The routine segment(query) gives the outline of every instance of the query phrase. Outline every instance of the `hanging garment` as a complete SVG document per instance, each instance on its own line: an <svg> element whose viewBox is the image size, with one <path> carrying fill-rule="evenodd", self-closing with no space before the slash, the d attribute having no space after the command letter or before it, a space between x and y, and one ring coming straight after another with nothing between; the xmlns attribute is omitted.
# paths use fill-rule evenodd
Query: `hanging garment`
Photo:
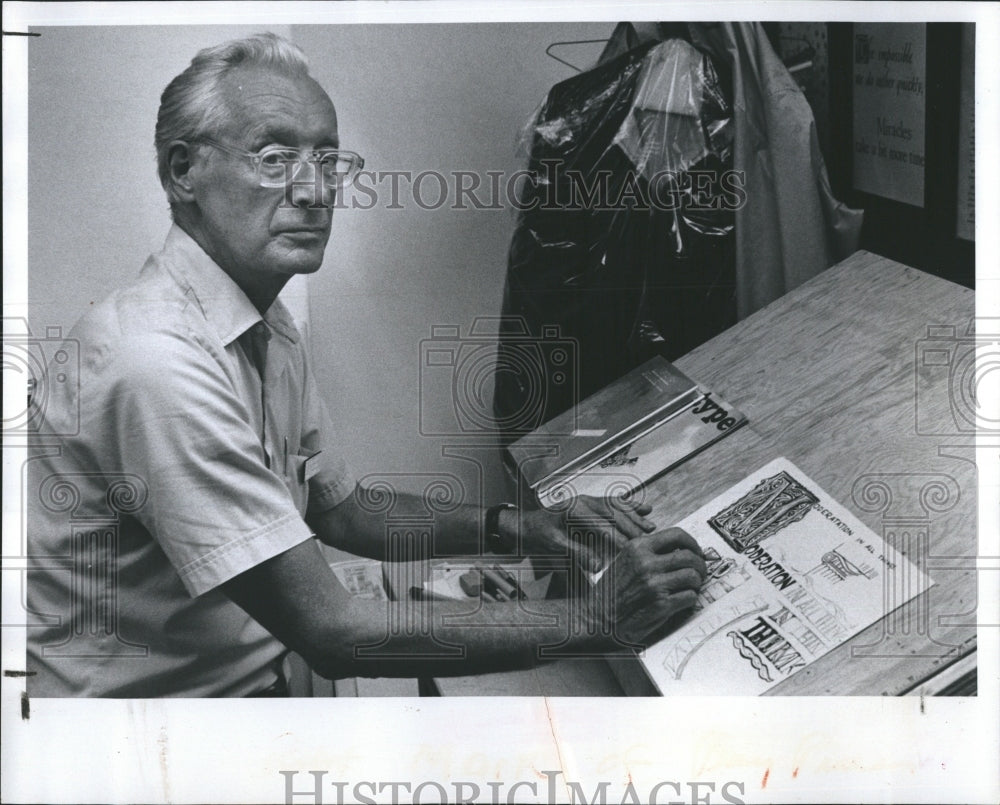
<svg viewBox="0 0 1000 805"><path fill-rule="evenodd" d="M520 200L522 211L510 246L493 406L501 430L508 439L529 431L656 354L674 359L736 321L733 238L735 195L717 179L732 168L732 113L710 59L681 38L643 43L553 87L524 134L530 151L528 169L536 178L526 184ZM550 366L549 337L553 345L568 341L571 361L565 367Z"/></svg>
<svg viewBox="0 0 1000 805"><path fill-rule="evenodd" d="M736 210L736 274L739 317L746 317L857 250L864 212L846 207L834 198L819 145L814 118L805 96L772 47L760 23L734 23L693 23L688 26L692 42L732 72L735 135L733 168L745 174L746 204Z"/></svg>

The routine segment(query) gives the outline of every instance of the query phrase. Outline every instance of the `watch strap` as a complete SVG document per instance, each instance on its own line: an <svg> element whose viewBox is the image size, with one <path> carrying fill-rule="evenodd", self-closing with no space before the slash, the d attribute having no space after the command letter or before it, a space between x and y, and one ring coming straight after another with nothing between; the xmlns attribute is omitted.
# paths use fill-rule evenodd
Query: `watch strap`
<svg viewBox="0 0 1000 805"><path fill-rule="evenodd" d="M499 523L500 513L504 510L517 510L516 505L509 503L500 503L487 508L485 518L485 540L486 546L491 552L499 554L508 554L513 553L516 547L516 535L505 535L501 533Z"/></svg>

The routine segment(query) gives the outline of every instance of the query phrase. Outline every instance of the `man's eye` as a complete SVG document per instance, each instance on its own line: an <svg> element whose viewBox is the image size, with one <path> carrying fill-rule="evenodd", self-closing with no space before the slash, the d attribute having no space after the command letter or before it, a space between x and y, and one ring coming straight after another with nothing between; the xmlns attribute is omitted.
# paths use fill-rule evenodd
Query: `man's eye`
<svg viewBox="0 0 1000 805"><path fill-rule="evenodd" d="M261 155L261 164L266 167L279 167L295 159L289 152L281 151L270 151Z"/></svg>

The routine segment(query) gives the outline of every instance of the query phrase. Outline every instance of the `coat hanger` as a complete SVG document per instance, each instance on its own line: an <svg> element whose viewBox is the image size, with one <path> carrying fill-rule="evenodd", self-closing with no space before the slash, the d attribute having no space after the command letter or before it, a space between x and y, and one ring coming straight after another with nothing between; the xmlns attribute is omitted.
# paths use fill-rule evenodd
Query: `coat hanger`
<svg viewBox="0 0 1000 805"><path fill-rule="evenodd" d="M782 60L791 74L812 67L816 51L810 40L802 36L790 36L782 35L779 39L783 42L790 42L801 46Z"/></svg>
<svg viewBox="0 0 1000 805"><path fill-rule="evenodd" d="M559 41L551 43L545 50L546 55L578 72L582 72L584 68L580 68L564 59L552 52L553 48L572 45L607 43L608 37L598 39L576 40Z"/></svg>
<svg viewBox="0 0 1000 805"><path fill-rule="evenodd" d="M613 42L617 42L618 49L616 53L624 52L647 43L678 37L690 42L690 36L687 23L667 22L620 22L609 37L594 39L559 41L551 43L545 50L546 55L578 72L583 72L585 68L580 68L552 52L556 47L585 44L602 44L606 46L599 61L603 61L609 47Z"/></svg>

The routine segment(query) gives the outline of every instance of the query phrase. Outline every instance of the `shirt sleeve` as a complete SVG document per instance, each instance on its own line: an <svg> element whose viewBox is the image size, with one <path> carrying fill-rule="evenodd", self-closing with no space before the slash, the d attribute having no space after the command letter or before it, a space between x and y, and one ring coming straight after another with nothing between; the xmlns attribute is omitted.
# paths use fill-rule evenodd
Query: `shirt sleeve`
<svg viewBox="0 0 1000 805"><path fill-rule="evenodd" d="M303 390L303 419L301 445L311 454L315 454L318 465L309 479L309 493L307 514L314 515L333 508L352 494L356 485L356 478L343 458L343 448L337 441L338 428L333 424L326 405L318 391L308 358L304 356L305 368Z"/></svg>
<svg viewBox="0 0 1000 805"><path fill-rule="evenodd" d="M245 409L226 373L224 357L186 333L149 333L131 340L105 376L110 431L120 467L143 478L150 490L148 502L135 516L157 541L194 597L312 537L281 479L265 467L263 451Z"/></svg>

